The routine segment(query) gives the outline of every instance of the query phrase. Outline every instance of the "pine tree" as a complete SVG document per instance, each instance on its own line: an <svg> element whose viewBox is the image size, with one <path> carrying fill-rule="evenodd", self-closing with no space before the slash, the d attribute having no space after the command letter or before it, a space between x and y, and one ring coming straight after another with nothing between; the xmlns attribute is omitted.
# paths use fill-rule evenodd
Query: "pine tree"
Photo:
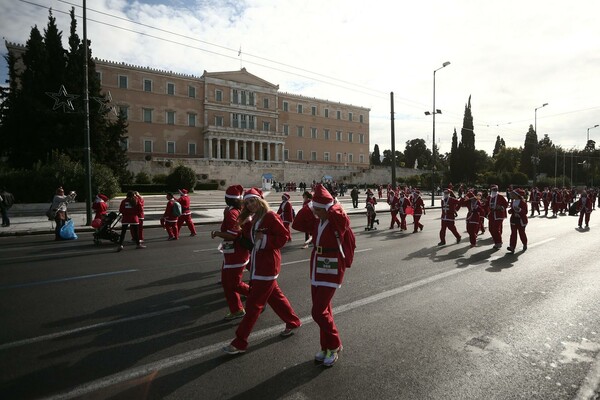
<svg viewBox="0 0 600 400"><path fill-rule="evenodd" d="M523 150L521 154L519 171L525 174L533 179L533 175L534 171L533 167L532 158L534 156L538 157L538 144L537 135L532 125L531 124L528 131L526 134Z"/></svg>
<svg viewBox="0 0 600 400"><path fill-rule="evenodd" d="M492 156L493 157L495 158L499 153L502 149L506 147L505 141L498 135L496 141Z"/></svg>
<svg viewBox="0 0 600 400"><path fill-rule="evenodd" d="M460 180L461 172L459 167L460 165L459 155L458 148L458 140L456 128L455 127L452 137L452 143L450 155L450 180L458 182Z"/></svg>
<svg viewBox="0 0 600 400"><path fill-rule="evenodd" d="M468 102L465 106L465 110L463 120L463 126L461 130L461 141L459 147L461 179L469 182L473 182L477 172L475 166L475 137L473 119L471 109L471 96L469 96Z"/></svg>
<svg viewBox="0 0 600 400"><path fill-rule="evenodd" d="M381 157L379 148L378 144L375 144L373 154L372 152L371 159L371 165L381 165Z"/></svg>

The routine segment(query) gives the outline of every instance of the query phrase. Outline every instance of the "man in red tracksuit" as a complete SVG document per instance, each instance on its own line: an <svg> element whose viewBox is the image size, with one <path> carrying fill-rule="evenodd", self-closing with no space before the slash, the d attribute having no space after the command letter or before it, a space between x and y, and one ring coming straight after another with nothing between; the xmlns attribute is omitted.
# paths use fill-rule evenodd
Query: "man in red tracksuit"
<svg viewBox="0 0 600 400"><path fill-rule="evenodd" d="M578 228L582 229L582 223L585 216L585 229L589 229L589 222L592 210L593 210L593 202L592 200L585 190L582 191L580 199L576 203L576 208L580 213L578 223Z"/></svg>
<svg viewBox="0 0 600 400"><path fill-rule="evenodd" d="M389 229L393 229L396 224L399 228L401 227L401 223L399 219L398 218L398 212L400 211L400 207L399 202L400 201L398 192L392 191L389 193L393 196L391 202L389 202L390 206L391 221Z"/></svg>
<svg viewBox="0 0 600 400"><path fill-rule="evenodd" d="M423 230L424 226L420 222L421 215L425 215L425 207L423 199L420 195L420 191L415 189L413 193L411 202L413 209L413 219L414 227L413 234Z"/></svg>
<svg viewBox="0 0 600 400"><path fill-rule="evenodd" d="M454 197L450 196L451 192L449 189L445 189L443 193L443 197L441 203L442 207L441 222L441 229L439 234L440 240L437 246L441 246L446 244L445 238L446 230L447 229L451 231L455 237L458 244L461 240L461 237L456 228L455 223L455 219L456 213L460 208L460 201Z"/></svg>
<svg viewBox="0 0 600 400"><path fill-rule="evenodd" d="M463 205L467 207L468 212L466 217L467 229L469 236L471 247L475 247L478 233L480 229L480 225L481 223L480 219L483 214L484 210L482 206L480 201L480 197L475 195L472 191L469 191L463 199L462 201Z"/></svg>
<svg viewBox="0 0 600 400"><path fill-rule="evenodd" d="M173 209L176 201L172 193L168 192L166 196L168 202L165 211L161 220L168 234L168 240L177 240L179 237L179 231L177 227L178 216L174 214Z"/></svg>
<svg viewBox="0 0 600 400"><path fill-rule="evenodd" d="M190 236L196 236L196 230L193 222L191 216L190 202L190 198L188 195L188 190L184 189L179 190L180 196L178 200L181 206L182 210L181 214L178 218L177 223L177 229L179 233L181 227L185 224L187 225L190 231Z"/></svg>
<svg viewBox="0 0 600 400"><path fill-rule="evenodd" d="M292 240L291 236L290 225L292 224L294 217L294 212L293 207L289 200L290 200L290 195L287 193L283 193L282 197L282 201L279 206L277 213L280 217L283 223L286 228L288 233L287 238L288 243Z"/></svg>
<svg viewBox="0 0 600 400"><path fill-rule="evenodd" d="M507 215L508 202L505 197L498 192L498 186L493 184L490 188L490 195L487 204L489 231L494 241L493 249L500 249L502 246L502 240L503 222Z"/></svg>
<svg viewBox="0 0 600 400"><path fill-rule="evenodd" d="M512 203L508 211L510 215L511 232L509 246L507 249L509 252L514 253L516 247L517 237L517 232L523 245L523 251L527 250L527 236L525 230L528 220L527 213L528 215L527 207L527 203L525 199L525 193L523 189L518 188L511 192Z"/></svg>

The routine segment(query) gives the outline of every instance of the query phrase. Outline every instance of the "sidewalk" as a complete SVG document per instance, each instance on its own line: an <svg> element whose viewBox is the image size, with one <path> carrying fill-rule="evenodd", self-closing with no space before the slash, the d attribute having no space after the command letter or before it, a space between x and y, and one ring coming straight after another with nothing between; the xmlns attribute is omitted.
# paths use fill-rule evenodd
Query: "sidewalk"
<svg viewBox="0 0 600 400"><path fill-rule="evenodd" d="M54 222L47 219L45 213L50 203L36 203L34 204L16 204L9 210L10 226L0 228L0 237L37 234L50 234L54 232ZM198 191L190 194L193 219L195 225L217 224L221 222L225 205L224 196L226 192L218 190ZM145 196L145 215L144 228L153 228L160 227L160 218L164 211L167 201L164 195ZM75 225L76 232L94 232L93 227L85 226L86 222L85 202L69 203L68 212ZM364 206L365 196L362 192L359 198L359 207L354 209L349 195L337 198L348 214L366 214ZM273 211L276 211L281 201L280 193L272 191L263 193ZM289 192L291 202L296 212L301 208L303 201L301 192ZM389 206L382 197L376 207L378 213L383 212L387 214ZM109 202L109 211L117 211L122 197L113 199Z"/></svg>

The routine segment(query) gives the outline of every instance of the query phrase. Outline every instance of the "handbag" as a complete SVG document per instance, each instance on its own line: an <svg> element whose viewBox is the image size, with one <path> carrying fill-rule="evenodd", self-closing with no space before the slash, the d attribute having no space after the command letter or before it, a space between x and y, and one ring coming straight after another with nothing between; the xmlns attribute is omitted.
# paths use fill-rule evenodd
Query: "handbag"
<svg viewBox="0 0 600 400"><path fill-rule="evenodd" d="M48 220L54 220L55 216L55 212L52 209L52 203L46 212L45 215L47 216Z"/></svg>

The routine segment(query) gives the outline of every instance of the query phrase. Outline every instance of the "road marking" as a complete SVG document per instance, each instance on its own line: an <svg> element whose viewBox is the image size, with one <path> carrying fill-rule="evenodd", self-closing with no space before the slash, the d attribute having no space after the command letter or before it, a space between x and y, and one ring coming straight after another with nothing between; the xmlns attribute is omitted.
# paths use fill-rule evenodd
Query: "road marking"
<svg viewBox="0 0 600 400"><path fill-rule="evenodd" d="M216 253L217 253L220 251L216 248L212 248L208 249L203 249L197 250L193 250L194 253L198 252L202 252L213 251Z"/></svg>
<svg viewBox="0 0 600 400"><path fill-rule="evenodd" d="M96 329L107 327L121 323L139 320L189 309L190 306L185 305L160 311L119 319L111 321L94 324L74 329L36 337L27 339L25 339L0 345L0 350L4 350L34 343L53 339L74 334Z"/></svg>
<svg viewBox="0 0 600 400"><path fill-rule="evenodd" d="M588 373L578 391L574 399L575 400L590 400L594 399L597 394L600 387L600 352L596 357Z"/></svg>
<svg viewBox="0 0 600 400"><path fill-rule="evenodd" d="M111 272L78 276L55 279L43 281L38 281L18 284L10 285L0 286L0 290L20 288L49 284L56 283L87 279L114 275L134 272L138 272L138 269L131 269L127 270L117 271Z"/></svg>

